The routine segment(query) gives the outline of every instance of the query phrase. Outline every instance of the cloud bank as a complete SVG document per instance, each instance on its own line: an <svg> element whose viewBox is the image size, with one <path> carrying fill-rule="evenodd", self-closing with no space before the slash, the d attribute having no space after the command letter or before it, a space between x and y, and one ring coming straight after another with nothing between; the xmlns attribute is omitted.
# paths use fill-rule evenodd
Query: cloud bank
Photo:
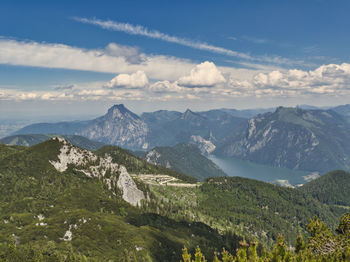
<svg viewBox="0 0 350 262"><path fill-rule="evenodd" d="M140 71L130 74L119 74L107 83L97 83L89 87L77 84L72 88L55 89L54 91L25 91L5 89L0 89L0 100L13 100L17 101L32 100L73 101L97 100L106 101L167 101L203 99L213 99L218 100L248 97L257 98L301 98L317 96L334 97L343 97L350 96L350 63L322 65L314 70L306 71L294 69L283 71L274 70L267 73L258 73L249 79L243 80L236 79L231 75L223 75L213 62L206 61L195 66L177 80L149 81L146 72Z"/></svg>
<svg viewBox="0 0 350 262"><path fill-rule="evenodd" d="M191 61L169 56L153 55L148 55L138 52L137 48L124 46L113 43L109 44L105 49L86 49L60 44L41 43L32 41L18 41L10 39L0 38L0 64L4 64L26 66L52 68L60 68L74 70L79 70L109 73L119 73L131 74L137 71L144 71L150 78L157 79L166 79L175 80L190 70L194 65Z"/></svg>

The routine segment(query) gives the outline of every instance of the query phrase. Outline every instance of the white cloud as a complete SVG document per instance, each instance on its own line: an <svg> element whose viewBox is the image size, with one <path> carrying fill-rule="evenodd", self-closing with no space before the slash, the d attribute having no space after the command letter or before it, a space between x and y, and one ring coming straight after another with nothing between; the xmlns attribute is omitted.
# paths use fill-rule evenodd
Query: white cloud
<svg viewBox="0 0 350 262"><path fill-rule="evenodd" d="M158 81L154 83L149 86L149 91L157 93L175 93L186 92L186 88L182 87L177 84L177 81L173 82L167 81L169 80L165 80L163 81Z"/></svg>
<svg viewBox="0 0 350 262"><path fill-rule="evenodd" d="M138 72L128 75L123 80L119 75L110 82L110 86L124 86L117 88L103 88L107 84L99 83L95 83L90 85L82 84L75 85L73 89L59 89L51 91L36 90L32 91L25 91L9 89L0 89L0 101L142 101L146 102L159 101L189 101L195 99L222 101L237 98L253 98L276 99L287 98L300 100L317 96L320 100L322 97L343 99L350 96L350 64L345 63L338 65L334 64L324 65L310 71L295 70L281 71L275 70L268 73L259 73L250 79L240 80L231 77L225 82L215 85L216 81L196 82L196 86L202 86L189 88L179 85L178 81L171 81L165 80L148 83L144 85L147 81L139 80L146 76L143 72ZM196 65L189 79L184 79L192 84L199 79L204 81L196 71L201 71L202 67L207 69L209 62ZM211 87L208 83L214 84ZM206 87L203 87L205 82Z"/></svg>
<svg viewBox="0 0 350 262"><path fill-rule="evenodd" d="M350 95L350 64L344 63L339 65L335 64L323 65L314 70L306 71L294 69L282 72L277 70L267 73L259 73L250 81L239 81L231 78L228 85L235 89L242 90L242 87L248 91L252 91L257 95L268 95L275 96L279 95L284 96L294 96L318 94L346 95Z"/></svg>
<svg viewBox="0 0 350 262"><path fill-rule="evenodd" d="M206 61L198 65L191 70L190 75L182 77L178 80L179 85L190 87L208 87L213 86L226 82L226 81L222 74L217 68L214 63Z"/></svg>
<svg viewBox="0 0 350 262"><path fill-rule="evenodd" d="M144 87L149 84L146 74L142 71L137 71L136 73L130 74L120 74L114 78L109 82L105 85L105 87L110 88L127 87L125 88L140 88Z"/></svg>
<svg viewBox="0 0 350 262"><path fill-rule="evenodd" d="M136 48L130 48L113 43L108 45L106 49L86 49L60 44L41 43L32 41L18 41L4 38L0 38L0 64L5 64L27 66L51 68L62 68L67 69L122 74L131 74L139 70L145 72L149 78L174 80L185 74L195 65L188 60L174 57L158 55L153 56L142 54L138 54Z"/></svg>

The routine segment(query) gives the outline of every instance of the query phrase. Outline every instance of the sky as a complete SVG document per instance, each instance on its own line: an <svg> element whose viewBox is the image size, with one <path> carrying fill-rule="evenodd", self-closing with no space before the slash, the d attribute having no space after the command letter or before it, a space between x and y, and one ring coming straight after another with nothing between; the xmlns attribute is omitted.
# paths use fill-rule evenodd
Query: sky
<svg viewBox="0 0 350 262"><path fill-rule="evenodd" d="M195 110L205 110L215 108L250 108L301 105L330 106L349 103L350 99L350 35L347 31L350 26L350 1L302 0L288 0L172 1L77 1L31 1L1 0L0 5L0 107L1 117L57 117L66 118L98 116L104 113L111 105L122 103L136 113L164 109L184 111L188 108Z"/></svg>

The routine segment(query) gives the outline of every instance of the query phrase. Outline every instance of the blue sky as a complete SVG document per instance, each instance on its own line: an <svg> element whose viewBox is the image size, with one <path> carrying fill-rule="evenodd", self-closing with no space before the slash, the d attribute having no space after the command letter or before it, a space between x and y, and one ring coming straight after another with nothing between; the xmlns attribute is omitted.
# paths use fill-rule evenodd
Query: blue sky
<svg viewBox="0 0 350 262"><path fill-rule="evenodd" d="M350 36L347 31L350 26L350 1L324 1L320 0L294 1L133 1L11 1L3 0L0 4L0 110L9 115L42 114L51 115L55 114L98 115L115 103L124 103L136 112L149 111L162 108L182 110L189 108L196 110L221 107L246 108L304 104L331 105L346 103L350 97L350 92L347 84L350 79Z"/></svg>

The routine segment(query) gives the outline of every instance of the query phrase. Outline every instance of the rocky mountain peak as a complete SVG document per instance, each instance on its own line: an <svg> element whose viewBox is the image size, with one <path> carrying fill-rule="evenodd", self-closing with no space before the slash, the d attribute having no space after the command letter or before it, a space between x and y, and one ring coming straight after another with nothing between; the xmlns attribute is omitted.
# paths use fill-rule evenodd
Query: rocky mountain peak
<svg viewBox="0 0 350 262"><path fill-rule="evenodd" d="M137 119L139 119L139 116L138 116L125 107L124 104L117 104L109 108L108 112L106 116L111 117L109 118L117 119L121 118L126 117Z"/></svg>
<svg viewBox="0 0 350 262"><path fill-rule="evenodd" d="M200 115L194 112L189 109L188 109L182 114L181 119L190 120L199 119L203 119L205 118Z"/></svg>
<svg viewBox="0 0 350 262"><path fill-rule="evenodd" d="M108 110L107 114L92 121L89 124L86 128L79 133L81 135L89 138L90 139L101 141L105 143L113 144L129 148L140 148L147 149L148 145L146 141L146 137L148 132L148 127L146 123L138 116L126 108L123 104L118 104L120 105L115 105Z"/></svg>

